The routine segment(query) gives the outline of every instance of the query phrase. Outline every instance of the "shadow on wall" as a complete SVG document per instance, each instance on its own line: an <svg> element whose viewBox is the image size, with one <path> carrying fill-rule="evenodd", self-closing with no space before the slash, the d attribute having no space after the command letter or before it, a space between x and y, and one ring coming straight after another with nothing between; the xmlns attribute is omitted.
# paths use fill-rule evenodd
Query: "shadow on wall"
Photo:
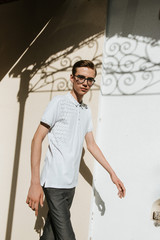
<svg viewBox="0 0 160 240"><path fill-rule="evenodd" d="M74 0L61 0L57 2L49 0L45 1L32 1L22 0L0 5L0 17L7 20L0 23L5 22L1 32L2 38L0 53L3 60L1 66L2 69L0 79L10 70L9 76L20 78L20 88L18 94L18 101L20 105L17 136L13 167L12 179L8 212L8 216L5 240L10 240L11 236L13 220L17 183L22 133L25 104L29 93L37 92L44 87L44 92L63 91L68 90L69 86L63 84L53 89L55 81L59 82L64 77L53 77L59 72L63 73L70 70L75 61L81 59L81 55L73 58L68 55L87 45L89 51L93 51L93 55L92 59L97 67L101 65L101 55L98 55L98 47L97 38L103 34L105 26L106 8L106 1L102 0L98 1L94 0L80 0L75 2ZM39 80L34 80L34 76L39 74ZM99 89L98 86L95 85L95 89ZM98 196L96 189L94 194ZM46 89L48 85L52 87Z"/></svg>
<svg viewBox="0 0 160 240"><path fill-rule="evenodd" d="M102 216L104 215L106 209L105 207L105 203L102 199L99 193L95 187L94 184L93 180L93 176L90 170L85 163L84 158L85 153L85 149L83 148L82 156L81 161L80 168L80 172L83 177L88 183L92 188L93 185L93 191L95 199L95 203Z"/></svg>
<svg viewBox="0 0 160 240"><path fill-rule="evenodd" d="M152 208L151 215L152 213L151 217L154 222L154 224L156 227L160 227L160 199L158 199L153 203Z"/></svg>
<svg viewBox="0 0 160 240"><path fill-rule="evenodd" d="M47 216L48 210L48 206L45 198L44 200L43 207L39 206L37 219L36 220L34 228L35 230L39 235L39 238L42 234L43 228L45 224L45 220Z"/></svg>
<svg viewBox="0 0 160 240"><path fill-rule="evenodd" d="M49 0L45 1L32 1L22 0L20 1L0 5L0 16L3 21L0 21L2 25L1 28L1 47L0 51L2 59L1 69L3 73L0 77L1 79L15 63L28 47L30 47L23 57L13 69L10 74L15 77L20 76L23 69L25 69L31 65L34 66L32 70L33 74L44 65L47 59L51 56L70 47L70 52L71 52L78 47L80 42L104 30L105 26L105 17L106 1L102 0L98 1L94 0L87 1L87 0L78 1L68 0L53 1ZM48 25L38 38L36 39L37 35L41 32L43 28L50 20ZM34 39L37 41L31 44Z"/></svg>
<svg viewBox="0 0 160 240"><path fill-rule="evenodd" d="M93 176L90 170L86 164L85 165L84 157L85 153L85 149L83 148L82 156L80 166L80 173L84 178L88 184L92 187L95 200L95 203L102 217L104 215L106 210L105 206L105 202L102 199L99 193L93 184ZM39 235L39 237L41 236L42 232L45 222L45 220L47 216L48 209L46 199L42 208L39 206L38 216L36 220L35 226L34 228Z"/></svg>
<svg viewBox="0 0 160 240"><path fill-rule="evenodd" d="M106 37L104 50L103 63L102 87L101 91L103 95L107 96L142 95L155 95L160 94L160 53L160 34L159 30L160 26L159 11L159 0L153 0L152 2L148 0L124 0L120 1L116 0L109 0L107 18L106 33Z"/></svg>
<svg viewBox="0 0 160 240"><path fill-rule="evenodd" d="M43 1L43 0L36 1L26 0L22 0L14 1L6 3L7 1L0 1L0 27L1 31L0 46L1 46L0 50L1 60L2 58L0 69L0 80L2 80L5 75L11 68L16 62L30 44L48 21L54 16L58 13L61 6L65 1L65 0L54 1L50 0Z"/></svg>
<svg viewBox="0 0 160 240"><path fill-rule="evenodd" d="M102 85L101 90L103 95L117 96L132 95L155 95L160 94L160 56L158 53L160 52L160 42L156 41L155 39L144 37L130 35L127 37L123 37L119 35L114 35L113 37L107 38L105 40L104 60L103 64Z"/></svg>
<svg viewBox="0 0 160 240"><path fill-rule="evenodd" d="M158 41L160 38L160 34L159 29L160 25L159 8L159 0L153 0L152 2L148 0L120 0L122 1L114 0L108 0L107 16L107 20L106 31L108 37L112 37L116 34L126 37L130 34L135 35L146 37L150 37Z"/></svg>

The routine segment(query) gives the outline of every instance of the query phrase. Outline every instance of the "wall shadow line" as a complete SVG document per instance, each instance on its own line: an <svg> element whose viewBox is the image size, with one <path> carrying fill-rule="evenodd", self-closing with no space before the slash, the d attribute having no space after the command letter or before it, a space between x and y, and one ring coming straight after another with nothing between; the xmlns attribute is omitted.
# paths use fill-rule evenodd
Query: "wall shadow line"
<svg viewBox="0 0 160 240"><path fill-rule="evenodd" d="M13 223L13 219L15 204L16 192L17 188L17 184L19 165L20 153L22 137L23 124L24 120L24 115L25 105L28 95L28 90L30 78L29 72L25 71L21 76L20 87L18 94L18 101L20 106L19 109L19 115L17 127L17 131L16 144L14 157L13 168L11 186L10 195L8 213L7 224L6 231L5 240L10 240L11 238L12 227Z"/></svg>
<svg viewBox="0 0 160 240"><path fill-rule="evenodd" d="M61 0L60 3L55 3L53 11L46 7L45 10L44 15L40 14L36 15L34 1L29 1L32 5L28 5L26 0L22 0L23 4L22 3L23 8L18 7L18 11L21 17L23 27L26 31L24 39L22 39L22 35L20 30L20 35L16 35L16 29L19 29L19 25L15 24L16 28L12 28L12 24L7 26L5 32L8 26L8 33L10 29L12 29L17 40L18 37L18 45L14 45L14 50L16 49L18 53L8 52L11 48L3 47L6 51L4 55L4 61L9 53L13 59L3 67L3 73L0 77L2 78L10 66L11 67L16 62L17 58L29 45L42 28L46 22L54 16L54 20L51 21L43 33L34 43L10 72L9 77L15 77L20 79L20 86L18 94L19 110L19 114L17 126L16 144L15 149L12 174L12 179L10 193L5 240L10 240L11 238L13 223L17 185L20 156L25 107L26 101L30 92L31 82L32 77L40 70L47 69L46 61L53 55L55 55L71 46L74 46L69 53L70 53L81 48L80 43L84 41L87 44L86 40L96 34L100 33L105 27L105 10L106 0L101 0L97 5L95 1L79 1L79 6L74 0ZM25 5L27 4L27 14L29 14L34 23L38 23L37 28L33 26L32 32L27 31L26 24L30 30L31 20L26 23L26 19L23 15L26 11ZM43 7L42 0L38 1L40 5L38 13L43 11ZM3 46L11 46L9 40L12 38L8 38L8 42L4 41ZM88 19L88 11L82 11L85 9L94 13ZM62 60L67 59L67 51L62 57ZM17 23L17 19L11 18L11 22ZM94 57L95 62L100 66L100 62ZM56 89L57 91L64 91L64 89ZM101 16L98 23L97 22L98 16ZM47 84L45 78L41 80ZM55 74L53 70L51 74L52 76ZM7 5L10 11L10 4ZM35 14L36 16L36 21L34 22ZM12 44L17 42L12 40ZM71 58L71 63L70 68L73 62ZM33 68L29 69L32 64ZM14 5L15 9L18 5ZM37 92L33 90L32 93ZM44 17L43 21L40 20ZM26 25L23 25L24 21ZM27 40L24 40L26 36ZM83 14L78 14L80 12ZM63 66L63 61L61 66ZM32 8L34 4L34 8ZM11 49L13 49L12 45Z"/></svg>
<svg viewBox="0 0 160 240"><path fill-rule="evenodd" d="M80 173L86 181L92 188L95 200L95 203L102 216L104 215L106 210L105 203L101 197L93 182L93 176L90 169L89 169L84 160L85 150L83 147L81 162L80 165Z"/></svg>

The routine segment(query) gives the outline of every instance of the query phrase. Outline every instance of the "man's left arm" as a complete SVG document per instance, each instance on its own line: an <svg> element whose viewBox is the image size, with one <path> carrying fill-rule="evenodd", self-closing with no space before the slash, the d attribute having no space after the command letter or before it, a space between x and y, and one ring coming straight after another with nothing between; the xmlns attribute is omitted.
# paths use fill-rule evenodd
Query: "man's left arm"
<svg viewBox="0 0 160 240"><path fill-rule="evenodd" d="M96 143L94 139L93 133L92 132L88 132L85 137L87 148L89 151L93 156L106 170L110 175L112 182L117 186L118 192L118 196L121 198L125 196L125 193L126 191L124 186L120 179L119 179L106 159L103 154L102 152Z"/></svg>

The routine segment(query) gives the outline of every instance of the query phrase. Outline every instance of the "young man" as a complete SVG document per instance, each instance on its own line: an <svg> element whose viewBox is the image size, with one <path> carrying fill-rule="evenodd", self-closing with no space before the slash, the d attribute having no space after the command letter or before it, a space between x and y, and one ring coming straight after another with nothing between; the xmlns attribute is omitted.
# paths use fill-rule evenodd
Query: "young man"
<svg viewBox="0 0 160 240"><path fill-rule="evenodd" d="M83 97L90 89L95 82L96 70L94 64L88 60L81 60L74 64L70 78L73 85L73 88L71 92L62 96L55 96L49 104L43 116L32 141L31 152L31 183L26 201L30 208L35 209L35 215L38 216L38 205L43 206L43 191L44 191L49 210L41 240L75 240L75 235L73 231L70 219L70 209L78 179L79 167L83 145L84 137L86 141L87 148L93 156L107 171L110 175L111 179L118 189L118 194L120 198L125 197L125 189L123 184L116 175L97 145L94 139L92 131L92 122L90 109L82 101ZM48 133L49 145L45 160L45 164L40 179L40 170L41 148L43 140Z"/></svg>

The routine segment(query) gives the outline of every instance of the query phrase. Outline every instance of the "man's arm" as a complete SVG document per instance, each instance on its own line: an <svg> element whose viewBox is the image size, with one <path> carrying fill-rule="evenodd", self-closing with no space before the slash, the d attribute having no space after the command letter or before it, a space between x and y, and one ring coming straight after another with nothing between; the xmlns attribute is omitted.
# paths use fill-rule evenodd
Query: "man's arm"
<svg viewBox="0 0 160 240"><path fill-rule="evenodd" d="M41 158L42 144L43 140L47 134L49 130L49 126L42 124L40 124L37 129L34 135L31 146L31 182L26 202L32 210L35 210L35 214L37 217L38 213L38 208L39 202L42 207L43 205L43 190L40 184L40 162Z"/></svg>
<svg viewBox="0 0 160 240"><path fill-rule="evenodd" d="M120 180L116 175L115 173L107 161L100 149L97 145L94 139L93 134L92 132L88 132L85 137L86 142L87 146L87 148L89 151L93 156L107 171L110 175L112 182L117 186L118 192L119 197L121 198L125 196L125 192L126 192L125 188L123 184Z"/></svg>

